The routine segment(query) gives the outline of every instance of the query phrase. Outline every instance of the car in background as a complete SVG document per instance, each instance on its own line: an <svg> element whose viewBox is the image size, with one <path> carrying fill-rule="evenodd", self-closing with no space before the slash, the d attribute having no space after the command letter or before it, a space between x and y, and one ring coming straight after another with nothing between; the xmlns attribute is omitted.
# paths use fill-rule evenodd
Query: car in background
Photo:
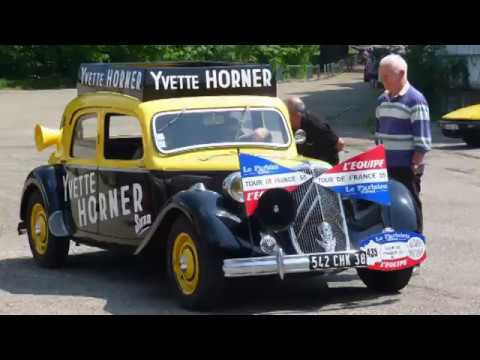
<svg viewBox="0 0 480 360"><path fill-rule="evenodd" d="M458 109L443 116L439 123L443 135L450 138L461 138L469 145L475 147L480 147L480 104L478 104Z"/></svg>

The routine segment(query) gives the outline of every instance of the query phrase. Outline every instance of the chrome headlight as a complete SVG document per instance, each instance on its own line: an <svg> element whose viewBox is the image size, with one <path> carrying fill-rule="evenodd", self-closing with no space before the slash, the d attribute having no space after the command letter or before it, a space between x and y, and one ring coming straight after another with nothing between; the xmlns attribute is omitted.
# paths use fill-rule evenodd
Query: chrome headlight
<svg viewBox="0 0 480 360"><path fill-rule="evenodd" d="M242 184L242 180L240 172L236 172L227 176L223 182L223 189L224 193L231 197L234 200L243 204L244 200L243 189Z"/></svg>

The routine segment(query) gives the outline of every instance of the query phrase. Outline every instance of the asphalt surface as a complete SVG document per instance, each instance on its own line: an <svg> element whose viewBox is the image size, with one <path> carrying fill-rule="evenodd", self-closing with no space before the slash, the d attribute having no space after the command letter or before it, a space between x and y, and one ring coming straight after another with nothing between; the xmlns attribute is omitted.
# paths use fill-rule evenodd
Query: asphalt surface
<svg viewBox="0 0 480 360"><path fill-rule="evenodd" d="M480 314L480 239L478 221L480 210L480 149L471 149L459 141L443 138L434 123L434 150L429 154L422 195L425 209L425 233L428 243L428 258L403 292L393 295L380 295L367 289L353 271L335 275L281 281L275 278L241 279L234 281L228 295L226 304L216 312L223 314ZM84 246L71 247L68 266L59 270L39 269L32 260L26 237L17 235L16 230L21 192L24 180L30 170L48 160L49 152L38 153L33 146L33 125L38 122L51 127L57 127L65 104L76 95L75 89L38 91L0 91L0 247L0 314L190 314L178 306L167 290L165 276L142 258L102 251ZM279 95L297 94L303 97L311 110L330 117L351 106L356 107L339 119L332 120L332 125L348 142L348 153L341 155L344 159L372 147L372 137L368 130L368 118L373 116L377 90L371 89L361 81L361 74L345 74L331 79L316 81L284 83L279 86Z"/></svg>

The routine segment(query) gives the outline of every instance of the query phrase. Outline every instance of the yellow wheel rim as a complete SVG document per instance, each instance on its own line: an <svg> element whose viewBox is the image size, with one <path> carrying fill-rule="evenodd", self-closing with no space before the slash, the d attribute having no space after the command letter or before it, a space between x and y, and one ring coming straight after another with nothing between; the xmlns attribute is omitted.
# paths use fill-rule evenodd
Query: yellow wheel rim
<svg viewBox="0 0 480 360"><path fill-rule="evenodd" d="M176 238L174 242L172 257L172 265L176 280L182 292L186 295L191 295L196 291L199 280L199 269L198 254L194 243L190 235L186 233L180 233Z"/></svg>
<svg viewBox="0 0 480 360"><path fill-rule="evenodd" d="M47 216L45 211L43 207L40 203L36 203L33 207L32 210L30 222L31 235L33 240L36 252L40 255L44 255L46 253L48 244L48 237Z"/></svg>

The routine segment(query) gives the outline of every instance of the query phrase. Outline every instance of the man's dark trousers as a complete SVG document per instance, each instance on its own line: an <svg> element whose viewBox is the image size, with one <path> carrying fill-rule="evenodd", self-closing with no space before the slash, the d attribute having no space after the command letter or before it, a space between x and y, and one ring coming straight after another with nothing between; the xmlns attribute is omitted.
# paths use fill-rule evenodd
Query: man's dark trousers
<svg viewBox="0 0 480 360"><path fill-rule="evenodd" d="M416 230L420 233L423 233L423 219L422 204L420 198L421 184L421 180L422 174L415 174L411 168L407 167L394 167L392 168L388 168L388 173L389 177L394 179L406 186L412 195L416 209L418 229Z"/></svg>

